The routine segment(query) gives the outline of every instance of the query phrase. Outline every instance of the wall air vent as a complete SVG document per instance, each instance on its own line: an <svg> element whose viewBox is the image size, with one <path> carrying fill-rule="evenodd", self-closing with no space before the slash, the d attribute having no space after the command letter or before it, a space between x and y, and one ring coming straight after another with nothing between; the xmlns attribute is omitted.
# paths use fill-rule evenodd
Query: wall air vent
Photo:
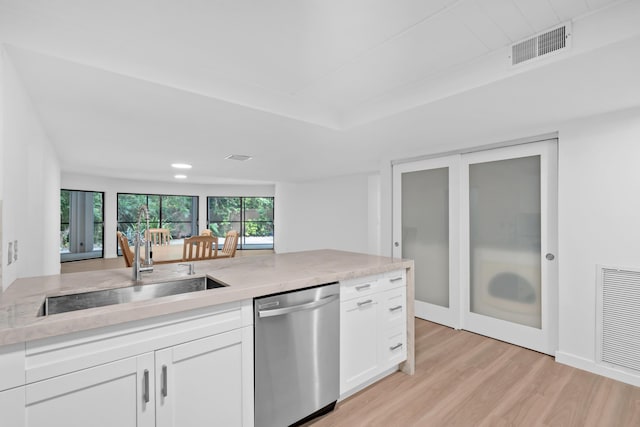
<svg viewBox="0 0 640 427"><path fill-rule="evenodd" d="M511 56L510 54L511 65L516 65L556 52L565 50L570 47L571 35L571 28L570 23L566 23L551 30L546 31L526 40L516 43L511 46Z"/></svg>
<svg viewBox="0 0 640 427"><path fill-rule="evenodd" d="M640 371L640 310L640 270L611 268L599 266L598 271L597 296L597 312L596 333L597 361L637 375Z"/></svg>

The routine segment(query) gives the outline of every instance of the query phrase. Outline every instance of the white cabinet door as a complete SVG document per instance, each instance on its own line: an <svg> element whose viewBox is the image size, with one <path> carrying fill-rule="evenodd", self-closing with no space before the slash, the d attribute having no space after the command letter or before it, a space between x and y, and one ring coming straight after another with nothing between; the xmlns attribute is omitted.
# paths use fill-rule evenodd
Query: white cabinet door
<svg viewBox="0 0 640 427"><path fill-rule="evenodd" d="M29 427L48 427L54 425L63 425L67 427L138 427L151 427L155 425L155 407L153 389L153 353L147 353L142 355L125 359L26 385L25 425Z"/></svg>
<svg viewBox="0 0 640 427"><path fill-rule="evenodd" d="M0 392L0 426L15 426L17 427L25 425L25 386L14 388Z"/></svg>
<svg viewBox="0 0 640 427"><path fill-rule="evenodd" d="M157 427L220 426L249 426L253 424L252 408L246 408L247 403L252 406L254 401L247 402L243 399L247 392L247 384L253 392L253 380L245 377L253 371L243 372L243 367L248 359L252 365L252 345L243 346L243 335L245 328L251 334L251 327L245 327L161 350L156 352L156 383ZM242 419L248 416L252 419Z"/></svg>
<svg viewBox="0 0 640 427"><path fill-rule="evenodd" d="M340 340L341 361L340 366L340 393L342 394L363 383L373 376L378 369L378 350L379 346L378 321L378 297L375 293L364 297L354 299L341 303Z"/></svg>

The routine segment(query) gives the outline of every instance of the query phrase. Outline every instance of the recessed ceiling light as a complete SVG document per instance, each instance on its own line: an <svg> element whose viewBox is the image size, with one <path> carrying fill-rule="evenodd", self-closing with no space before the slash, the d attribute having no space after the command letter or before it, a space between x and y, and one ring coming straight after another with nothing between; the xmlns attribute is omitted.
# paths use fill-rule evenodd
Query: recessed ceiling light
<svg viewBox="0 0 640 427"><path fill-rule="evenodd" d="M175 163L170 165L174 168L181 169L191 169L192 167L192 165L184 163Z"/></svg>
<svg viewBox="0 0 640 427"><path fill-rule="evenodd" d="M182 174L181 174L174 175L174 178L179 179L186 179L187 177L186 175Z"/></svg>
<svg viewBox="0 0 640 427"><path fill-rule="evenodd" d="M225 159L241 161L246 161L252 159L252 157L247 155L241 155L233 154L226 157L225 158Z"/></svg>

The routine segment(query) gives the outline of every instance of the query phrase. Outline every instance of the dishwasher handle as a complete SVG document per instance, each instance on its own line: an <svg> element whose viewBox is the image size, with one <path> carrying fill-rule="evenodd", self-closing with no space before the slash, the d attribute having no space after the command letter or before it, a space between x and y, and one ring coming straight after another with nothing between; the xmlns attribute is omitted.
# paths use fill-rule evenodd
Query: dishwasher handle
<svg viewBox="0 0 640 427"><path fill-rule="evenodd" d="M273 309L263 310L258 310L259 317L263 318L284 315L298 311L309 310L317 308L323 306L332 302L339 298L339 294L334 294L306 303L302 304Z"/></svg>

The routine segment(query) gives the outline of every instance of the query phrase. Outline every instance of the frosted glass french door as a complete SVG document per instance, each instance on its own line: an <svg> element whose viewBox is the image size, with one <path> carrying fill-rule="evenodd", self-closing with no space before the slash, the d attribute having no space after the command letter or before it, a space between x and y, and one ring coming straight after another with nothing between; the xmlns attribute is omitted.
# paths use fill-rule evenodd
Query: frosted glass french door
<svg viewBox="0 0 640 427"><path fill-rule="evenodd" d="M415 264L415 315L421 318L457 328L459 323L458 246L459 225L457 220L459 179L458 156L453 156L395 165L393 174L394 215L394 256L413 259Z"/></svg>
<svg viewBox="0 0 640 427"><path fill-rule="evenodd" d="M554 140L461 155L461 248L462 328L551 355L556 349L557 313L557 290L554 282L556 265L557 148Z"/></svg>
<svg viewBox="0 0 640 427"><path fill-rule="evenodd" d="M393 256L414 259L415 265L415 313L418 317L453 327L467 330L553 355L557 345L557 262L555 258L557 243L557 140L544 141L393 165Z"/></svg>

